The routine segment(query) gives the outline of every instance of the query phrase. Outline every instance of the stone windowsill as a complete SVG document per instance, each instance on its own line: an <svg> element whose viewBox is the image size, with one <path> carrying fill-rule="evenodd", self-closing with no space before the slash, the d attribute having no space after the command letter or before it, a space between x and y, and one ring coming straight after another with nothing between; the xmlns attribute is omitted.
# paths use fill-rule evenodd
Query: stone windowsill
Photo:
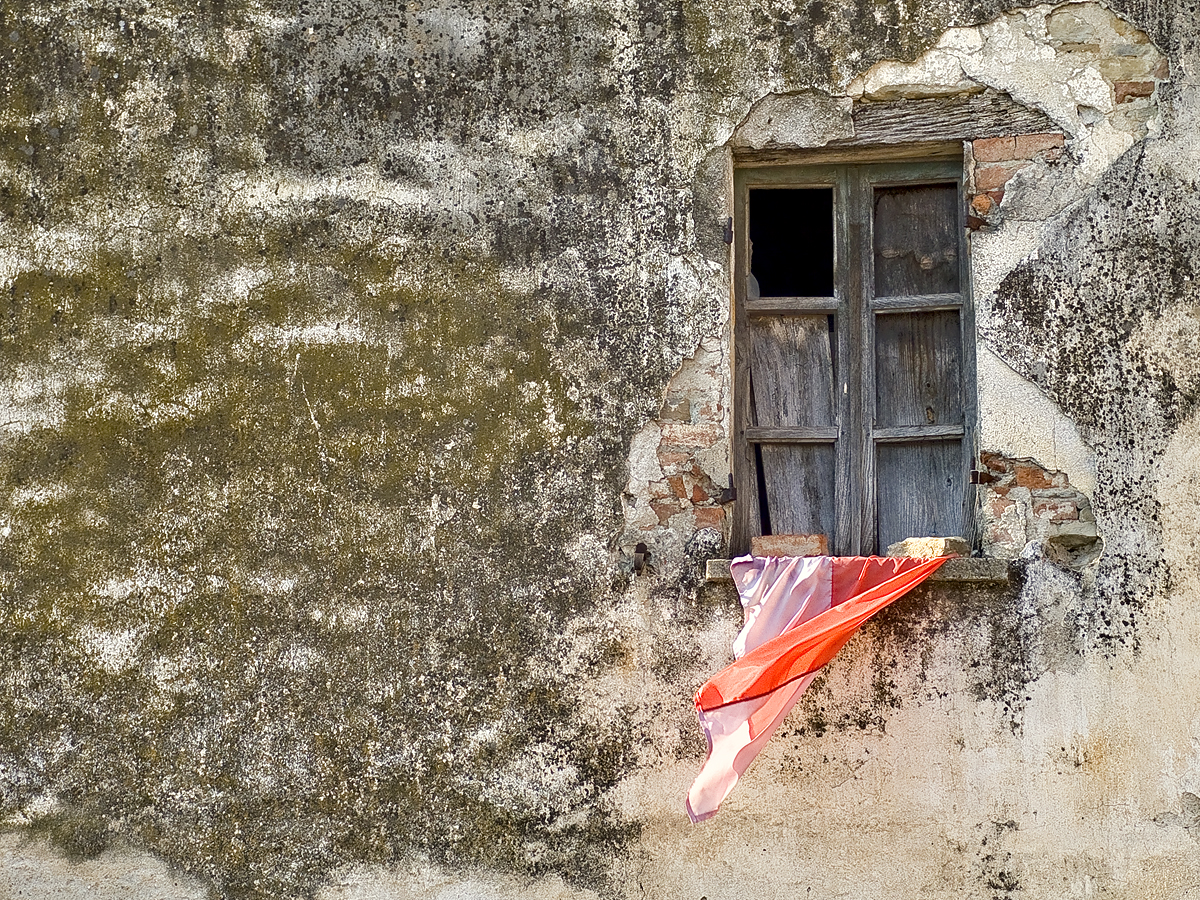
<svg viewBox="0 0 1200 900"><path fill-rule="evenodd" d="M1002 584L1008 582L1010 565L1009 560L988 558L957 558L949 560L927 579L934 583L987 584ZM709 559L706 565L706 582L716 584L732 584L729 559Z"/></svg>

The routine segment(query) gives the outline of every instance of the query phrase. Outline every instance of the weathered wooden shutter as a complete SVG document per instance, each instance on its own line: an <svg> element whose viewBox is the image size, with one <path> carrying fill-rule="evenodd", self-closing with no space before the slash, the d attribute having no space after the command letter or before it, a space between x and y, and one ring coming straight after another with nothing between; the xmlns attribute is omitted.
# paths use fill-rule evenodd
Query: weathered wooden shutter
<svg viewBox="0 0 1200 900"><path fill-rule="evenodd" d="M963 535L964 531L964 495L967 471L963 452L965 435L962 235L960 191L957 183L872 185L873 276L872 297L874 352L873 440L875 448L877 546L882 552L889 544L907 537Z"/></svg>
<svg viewBox="0 0 1200 900"><path fill-rule="evenodd" d="M738 172L736 217L742 241L736 269L734 332L736 433L734 472L738 495L734 521L734 550L744 551L751 536L766 533L821 533L838 554L873 553L904 537L968 533L964 513L974 417L973 323L969 309L959 168L955 163L892 164L761 168ZM757 229L758 242L772 245L761 292L751 270L752 190L762 191L776 219L794 198L797 209L809 208L803 198L820 186L833 197L832 248L824 250L833 269L831 297L782 294L790 285L806 283L779 274L781 265L824 265L814 254L811 222L791 247Z"/></svg>

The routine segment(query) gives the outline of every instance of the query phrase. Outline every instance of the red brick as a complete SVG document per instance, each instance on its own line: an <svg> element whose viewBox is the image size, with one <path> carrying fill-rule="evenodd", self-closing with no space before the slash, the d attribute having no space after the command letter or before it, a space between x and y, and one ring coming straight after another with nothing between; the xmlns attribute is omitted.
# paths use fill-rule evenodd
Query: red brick
<svg viewBox="0 0 1200 900"><path fill-rule="evenodd" d="M1116 103L1121 104L1137 98L1146 98L1152 96L1156 85L1155 81L1145 81L1141 82L1116 82L1114 86Z"/></svg>
<svg viewBox="0 0 1200 900"><path fill-rule="evenodd" d="M658 456L658 460L661 467L665 469L681 465L690 462L692 457L688 453L677 451L663 451L660 449Z"/></svg>
<svg viewBox="0 0 1200 900"><path fill-rule="evenodd" d="M678 501L668 500L651 500L650 505L658 517L659 525L666 525L671 516L678 514L682 509Z"/></svg>
<svg viewBox="0 0 1200 900"><path fill-rule="evenodd" d="M1032 507L1034 515L1043 518L1047 518L1054 523L1077 520L1079 516L1078 508L1075 502L1067 500L1047 500L1035 502Z"/></svg>
<svg viewBox="0 0 1200 900"><path fill-rule="evenodd" d="M973 197L971 202L971 206L974 211L981 216L985 216L991 213L996 204L989 195L984 192Z"/></svg>
<svg viewBox="0 0 1200 900"><path fill-rule="evenodd" d="M996 162L1014 159L1015 149L1015 139L1011 137L996 137L973 141L972 149L974 157L977 162Z"/></svg>
<svg viewBox="0 0 1200 900"><path fill-rule="evenodd" d="M1053 482L1046 471L1038 466L1022 463L1017 463L1015 468L1016 482L1017 486L1033 489L1054 487Z"/></svg>
<svg viewBox="0 0 1200 900"><path fill-rule="evenodd" d="M1020 135L1016 137L1016 157L1022 159L1029 159L1042 152L1064 147L1064 139L1062 133L1037 133Z"/></svg>
<svg viewBox="0 0 1200 900"><path fill-rule="evenodd" d="M699 507L695 509L695 519L697 528L713 527L716 528L721 528L725 515L725 510L719 506L714 507Z"/></svg>
<svg viewBox="0 0 1200 900"><path fill-rule="evenodd" d="M977 167L975 175L975 182L978 190L986 192L1002 188L1012 176L1023 167L1026 163L1012 163L1002 164L998 163Z"/></svg>
<svg viewBox="0 0 1200 900"><path fill-rule="evenodd" d="M691 499L692 502L697 504L706 503L712 499L708 493L698 484L694 484L692 488Z"/></svg>
<svg viewBox="0 0 1200 900"><path fill-rule="evenodd" d="M671 488L667 481L655 481L648 484L648 493L652 499L664 499L673 496Z"/></svg>
<svg viewBox="0 0 1200 900"><path fill-rule="evenodd" d="M715 424L702 424L698 425L671 422L664 424L661 434L660 448L689 449L706 449L715 445L722 437L722 430L720 426Z"/></svg>
<svg viewBox="0 0 1200 900"><path fill-rule="evenodd" d="M993 201L997 205L1001 204L1005 193L1003 189L994 190L988 191L987 194Z"/></svg>
<svg viewBox="0 0 1200 900"><path fill-rule="evenodd" d="M987 507L990 518L998 520L1009 510L1017 505L1014 501L998 497L990 500Z"/></svg>
<svg viewBox="0 0 1200 900"><path fill-rule="evenodd" d="M1007 473L1011 471L1012 467L1010 462L1006 458L995 453L987 452L983 452L980 456L981 463L990 470L997 473Z"/></svg>
<svg viewBox="0 0 1200 900"><path fill-rule="evenodd" d="M687 492L682 475L671 475L667 480L673 494L680 499L685 499L687 496Z"/></svg>

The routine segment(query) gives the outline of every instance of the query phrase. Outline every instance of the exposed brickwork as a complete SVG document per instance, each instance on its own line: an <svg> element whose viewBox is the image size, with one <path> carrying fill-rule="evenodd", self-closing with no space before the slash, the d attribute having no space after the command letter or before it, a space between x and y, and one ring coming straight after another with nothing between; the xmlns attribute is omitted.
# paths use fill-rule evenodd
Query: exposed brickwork
<svg viewBox="0 0 1200 900"><path fill-rule="evenodd" d="M1016 158L1016 140L1014 136L981 139L974 142L973 147L974 156L977 163L997 162L1011 160Z"/></svg>
<svg viewBox="0 0 1200 900"><path fill-rule="evenodd" d="M725 393L728 374L728 355L725 346L716 339L704 343L693 358L686 360L666 388L657 419L647 424L645 434L652 443L645 448L646 457L639 478L632 479L626 492L628 532L623 542L631 546L641 541L648 544L655 559L662 559L662 547L657 542L662 537L668 546L676 539L663 538L662 528L686 537L701 529L717 529L724 538L727 516L720 499L728 476Z"/></svg>
<svg viewBox="0 0 1200 900"><path fill-rule="evenodd" d="M1065 141L1062 133L1037 133L981 139L972 143L974 193L970 201L969 226L973 229L998 224L1005 186L1013 176L1034 161L1054 162L1062 156Z"/></svg>
<svg viewBox="0 0 1200 900"><path fill-rule="evenodd" d="M1117 104L1125 103L1140 98L1148 98L1153 95L1156 85L1155 81L1139 81L1137 82L1118 82L1114 84L1115 99Z"/></svg>
<svg viewBox="0 0 1200 900"><path fill-rule="evenodd" d="M1060 133L1040 133L1034 134L1017 135L1015 139L1015 152L1013 158L1023 160L1031 160L1039 154L1048 153L1062 149L1064 145L1064 136ZM1058 158L1056 153L1052 158Z"/></svg>
<svg viewBox="0 0 1200 900"><path fill-rule="evenodd" d="M1089 500L1084 494L1071 486L1065 473L1049 471L1032 459L1010 459L995 453L983 452L980 458L981 464L995 479L982 487L983 548L988 555L1012 558L1018 556L1031 541L1042 541L1047 557L1075 567L1087 564L1099 555L1101 544Z"/></svg>

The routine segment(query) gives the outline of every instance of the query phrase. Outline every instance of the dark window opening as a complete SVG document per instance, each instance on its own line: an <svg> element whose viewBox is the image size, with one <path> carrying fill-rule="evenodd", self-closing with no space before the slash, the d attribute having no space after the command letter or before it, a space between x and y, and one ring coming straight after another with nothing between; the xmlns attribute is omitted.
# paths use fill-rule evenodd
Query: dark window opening
<svg viewBox="0 0 1200 900"><path fill-rule="evenodd" d="M761 535L772 535L772 531L770 519L770 504L769 495L766 484L762 456L762 449L761 445L755 445L754 448L757 479L756 483L761 521Z"/></svg>
<svg viewBox="0 0 1200 900"><path fill-rule="evenodd" d="M751 271L758 283L759 295L763 297L832 297L834 293L834 233L832 188L809 189L754 189L749 192L749 234L752 246Z"/></svg>

